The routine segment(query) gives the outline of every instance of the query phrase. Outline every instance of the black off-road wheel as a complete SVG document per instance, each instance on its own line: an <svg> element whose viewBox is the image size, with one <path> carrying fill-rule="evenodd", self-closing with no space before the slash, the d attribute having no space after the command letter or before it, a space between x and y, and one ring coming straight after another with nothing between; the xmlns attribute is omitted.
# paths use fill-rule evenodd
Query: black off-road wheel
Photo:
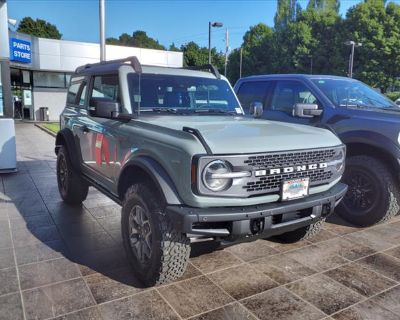
<svg viewBox="0 0 400 320"><path fill-rule="evenodd" d="M182 276L186 269L190 254L190 242L186 235L177 231L164 211L165 206L157 192L153 192L151 187L143 183L139 183L131 186L126 192L122 208L122 214L121 223L123 242L128 259L133 268L133 272L142 283L146 286L158 285L172 281Z"/></svg>
<svg viewBox="0 0 400 320"><path fill-rule="evenodd" d="M310 239L319 233L321 230L326 219L322 219L310 225L305 227L304 227L276 236L275 238L282 242L287 243L292 243L304 240L306 240Z"/></svg>
<svg viewBox="0 0 400 320"><path fill-rule="evenodd" d="M57 158L57 179L59 192L63 200L67 203L73 205L80 205L86 199L88 192L88 185L82 178L78 172L76 172L72 166L68 151L65 146L61 146L58 151Z"/></svg>
<svg viewBox="0 0 400 320"><path fill-rule="evenodd" d="M343 219L357 226L366 227L389 220L399 212L400 198L398 183L394 175L382 161L369 156L361 155L350 157L346 160L346 167L343 180L349 187L347 192L344 198L338 206L336 211Z"/></svg>

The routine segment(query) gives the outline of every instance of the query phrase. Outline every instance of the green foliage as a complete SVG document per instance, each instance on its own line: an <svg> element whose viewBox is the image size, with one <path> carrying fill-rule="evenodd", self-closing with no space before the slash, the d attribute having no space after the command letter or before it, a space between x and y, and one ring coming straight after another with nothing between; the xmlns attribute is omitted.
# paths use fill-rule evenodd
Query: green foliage
<svg viewBox="0 0 400 320"><path fill-rule="evenodd" d="M298 4L297 0L278 0L277 5L277 10L276 14L274 18L275 27L276 29L285 28L289 25L288 24L296 20L297 15L300 13L301 9L300 5Z"/></svg>
<svg viewBox="0 0 400 320"><path fill-rule="evenodd" d="M269 67L273 61L272 56L266 56L265 52L271 51L269 47L272 43L274 34L273 29L262 23L259 23L248 30L243 37L242 53L243 59L243 67L242 76L260 73L266 73L270 72ZM229 57L228 68L228 78L237 80L239 77L240 48L232 52Z"/></svg>
<svg viewBox="0 0 400 320"><path fill-rule="evenodd" d="M45 123L40 125L42 126L54 133L58 133L59 130L60 132L60 127L59 123Z"/></svg>
<svg viewBox="0 0 400 320"><path fill-rule="evenodd" d="M309 2L307 8L308 9L312 9L318 11L333 11L337 13L339 12L340 6L340 1L338 0L309 0Z"/></svg>
<svg viewBox="0 0 400 320"><path fill-rule="evenodd" d="M144 31L138 30L133 32L132 36L126 33L121 34L118 39L114 38L107 38L106 41L107 44L126 46L153 49L163 50L167 49L156 40L150 37Z"/></svg>
<svg viewBox="0 0 400 320"><path fill-rule="evenodd" d="M208 64L208 47L201 47L197 44L192 41L181 46L181 50L184 56L184 66L199 66L203 65ZM224 69L224 63L225 59L224 54L220 53L215 48L211 48L211 58L212 64L214 64L218 69L221 73Z"/></svg>
<svg viewBox="0 0 400 320"><path fill-rule="evenodd" d="M348 11L345 23L346 32L349 39L362 43L362 47L358 48L355 56L354 69L355 76L361 80L375 87L379 87L384 91L389 86L395 84L397 78L400 74L400 57L399 53L400 43L400 5L394 3L390 3L385 6L385 1L381 0L368 0L355 6Z"/></svg>
<svg viewBox="0 0 400 320"><path fill-rule="evenodd" d="M299 10L295 9L298 4L295 0L279 0L275 22L274 30L262 24L252 27L246 32L241 46L243 54L242 76L266 73L310 73L312 64L312 73L319 74L347 75L350 47L345 45L344 41L351 40L362 43L362 47L356 47L353 73L355 77L385 92L386 88L399 84L400 70L400 5L394 2L387 2L383 0L366 0L350 8L344 20L338 15L339 5L339 0L309 0L306 10ZM229 55L228 74L229 79L233 83L239 78L240 49L236 49Z"/></svg>
<svg viewBox="0 0 400 320"><path fill-rule="evenodd" d="M24 17L20 22L17 29L17 32L23 33L38 37L53 39L61 39L62 35L59 31L56 26L44 20L40 19L33 20L31 17Z"/></svg>
<svg viewBox="0 0 400 320"><path fill-rule="evenodd" d="M390 99L394 101L395 101L400 98L400 93L399 91L397 92L390 92L386 93L386 96Z"/></svg>
<svg viewBox="0 0 400 320"><path fill-rule="evenodd" d="M170 48L167 50L171 51L179 52L181 51L177 46L176 48L175 43L172 43L169 47Z"/></svg>

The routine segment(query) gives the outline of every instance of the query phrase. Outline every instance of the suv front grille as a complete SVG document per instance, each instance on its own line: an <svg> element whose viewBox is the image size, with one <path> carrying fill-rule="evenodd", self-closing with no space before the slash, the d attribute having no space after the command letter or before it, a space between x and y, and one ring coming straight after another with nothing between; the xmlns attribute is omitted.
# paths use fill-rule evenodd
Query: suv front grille
<svg viewBox="0 0 400 320"><path fill-rule="evenodd" d="M287 167L293 167L301 165L305 165L323 163L327 163L333 160L336 153L336 149L333 148L329 149L324 149L301 151L294 151L283 153L272 153L250 156L243 161L244 167L250 167L251 171L260 170L279 169ZM330 183L334 175L332 167L324 168L310 169L303 171L287 173L272 174L259 177L254 176L242 187L248 194L248 196L280 192L281 186L283 181L287 180L310 177L310 186L315 186Z"/></svg>
<svg viewBox="0 0 400 320"><path fill-rule="evenodd" d="M247 160L243 162L248 166L260 168L278 168L292 166L301 164L305 164L326 162L330 160L335 154L335 149L326 149L324 150L304 151L298 152L294 152L273 154L269 154L253 156L249 156Z"/></svg>

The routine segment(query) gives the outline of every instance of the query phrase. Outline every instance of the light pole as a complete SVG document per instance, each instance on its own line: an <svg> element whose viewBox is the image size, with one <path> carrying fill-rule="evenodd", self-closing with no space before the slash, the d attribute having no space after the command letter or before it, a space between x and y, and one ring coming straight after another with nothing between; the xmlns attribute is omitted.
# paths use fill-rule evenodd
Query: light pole
<svg viewBox="0 0 400 320"><path fill-rule="evenodd" d="M354 57L355 47L361 47L362 45L362 43L354 42L356 41L350 41L350 40L343 43L346 45L351 46L351 52L349 60L349 70L348 75L351 79L353 77L353 73Z"/></svg>
<svg viewBox="0 0 400 320"><path fill-rule="evenodd" d="M227 75L227 67L228 61L229 45L229 34L228 29L226 29L225 42L226 45L225 50L225 67L224 74L226 78Z"/></svg>
<svg viewBox="0 0 400 320"><path fill-rule="evenodd" d="M211 63L211 29L212 27L217 28L219 28L223 26L223 23L219 22L209 22L209 29L208 46L208 61L210 65Z"/></svg>
<svg viewBox="0 0 400 320"><path fill-rule="evenodd" d="M239 70L239 78L243 77L242 76L242 72L243 56L243 49L241 46L240 51L240 55Z"/></svg>
<svg viewBox="0 0 400 320"><path fill-rule="evenodd" d="M106 59L106 55L105 36L105 0L99 0L99 15L100 35L100 61L105 61Z"/></svg>

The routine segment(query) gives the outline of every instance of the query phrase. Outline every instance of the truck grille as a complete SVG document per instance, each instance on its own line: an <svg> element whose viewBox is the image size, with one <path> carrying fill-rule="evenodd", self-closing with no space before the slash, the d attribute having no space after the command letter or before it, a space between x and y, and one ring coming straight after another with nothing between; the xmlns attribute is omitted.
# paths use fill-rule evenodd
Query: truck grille
<svg viewBox="0 0 400 320"><path fill-rule="evenodd" d="M243 162L244 166L250 169L254 172L256 170L262 170L277 169L302 165L325 163L331 162L336 153L336 149L332 148L330 149L324 149L276 153L272 153L248 156ZM315 186L330 183L334 175L331 167L323 168L309 169L304 171L287 173L271 174L259 177L252 176L243 187L249 196L270 193L277 193L280 191L282 182L286 180L310 177L310 186Z"/></svg>

